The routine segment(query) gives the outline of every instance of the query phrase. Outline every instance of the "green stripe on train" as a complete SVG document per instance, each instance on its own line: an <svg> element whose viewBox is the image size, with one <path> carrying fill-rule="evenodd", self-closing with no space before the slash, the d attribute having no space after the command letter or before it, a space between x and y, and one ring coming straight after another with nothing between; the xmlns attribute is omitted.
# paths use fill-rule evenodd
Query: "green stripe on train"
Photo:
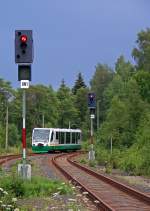
<svg viewBox="0 0 150 211"><path fill-rule="evenodd" d="M32 151L35 152L46 152L56 150L61 150L59 151L63 150L61 151L66 150L77 150L81 149L81 145L76 145L78 144L73 145L69 144L71 145L67 144L69 145L65 145L51 146L32 146Z"/></svg>

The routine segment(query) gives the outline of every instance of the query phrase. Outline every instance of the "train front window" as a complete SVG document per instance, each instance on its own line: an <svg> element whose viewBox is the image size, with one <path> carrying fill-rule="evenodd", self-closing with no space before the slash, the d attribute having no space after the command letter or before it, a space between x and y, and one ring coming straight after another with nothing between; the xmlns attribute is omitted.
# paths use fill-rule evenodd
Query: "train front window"
<svg viewBox="0 0 150 211"><path fill-rule="evenodd" d="M39 129L35 129L33 135L33 141L36 142L42 141L43 142L48 142L49 140L49 138L50 130L45 130L47 129L43 130Z"/></svg>

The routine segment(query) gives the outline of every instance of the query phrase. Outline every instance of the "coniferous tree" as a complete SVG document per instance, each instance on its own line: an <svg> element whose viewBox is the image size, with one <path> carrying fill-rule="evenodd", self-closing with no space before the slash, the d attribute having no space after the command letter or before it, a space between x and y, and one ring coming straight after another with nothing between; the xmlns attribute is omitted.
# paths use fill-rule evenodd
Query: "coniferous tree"
<svg viewBox="0 0 150 211"><path fill-rule="evenodd" d="M65 80L63 78L60 85L60 89L67 88L65 82Z"/></svg>
<svg viewBox="0 0 150 211"><path fill-rule="evenodd" d="M75 95L77 93L77 89L78 90L81 88L86 88L86 85L83 78L81 73L79 73L77 77L77 81L76 79L75 84L73 88L72 89L73 94Z"/></svg>
<svg viewBox="0 0 150 211"><path fill-rule="evenodd" d="M77 110L74 105L74 101L75 101L74 97L70 89L65 84L64 80L62 80L60 87L57 92L57 97L59 101L59 106L58 110L59 114L58 119L58 127L63 128L67 128L69 127L69 123L72 124L76 125L77 120L78 116Z"/></svg>
<svg viewBox="0 0 150 211"><path fill-rule="evenodd" d="M77 92L75 96L75 108L77 109L79 118L80 120L80 125L82 126L83 124L86 120L88 108L87 105L87 99L88 89L86 88L80 88Z"/></svg>

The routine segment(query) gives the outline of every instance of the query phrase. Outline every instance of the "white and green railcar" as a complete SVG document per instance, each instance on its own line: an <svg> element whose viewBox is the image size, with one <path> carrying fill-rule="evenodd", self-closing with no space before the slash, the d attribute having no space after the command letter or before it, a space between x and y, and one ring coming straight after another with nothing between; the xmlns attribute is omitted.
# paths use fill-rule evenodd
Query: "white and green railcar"
<svg viewBox="0 0 150 211"><path fill-rule="evenodd" d="M40 152L59 151L77 150L81 149L81 130L79 129L69 129L51 128L34 128L32 134L32 151L42 153Z"/></svg>

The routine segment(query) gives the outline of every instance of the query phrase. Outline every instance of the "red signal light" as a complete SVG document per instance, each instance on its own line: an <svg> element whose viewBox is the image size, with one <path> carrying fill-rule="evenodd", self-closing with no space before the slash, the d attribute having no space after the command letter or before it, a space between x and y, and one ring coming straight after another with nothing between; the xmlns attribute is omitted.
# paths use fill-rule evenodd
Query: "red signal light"
<svg viewBox="0 0 150 211"><path fill-rule="evenodd" d="M26 43L27 41L27 36L25 35L21 35L20 40L22 43Z"/></svg>

